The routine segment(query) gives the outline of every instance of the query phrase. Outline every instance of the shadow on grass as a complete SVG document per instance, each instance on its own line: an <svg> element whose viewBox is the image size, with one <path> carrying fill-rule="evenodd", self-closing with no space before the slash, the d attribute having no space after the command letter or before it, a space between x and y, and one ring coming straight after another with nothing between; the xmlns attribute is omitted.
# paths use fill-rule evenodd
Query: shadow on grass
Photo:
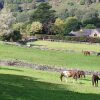
<svg viewBox="0 0 100 100"><path fill-rule="evenodd" d="M0 70L8 70L12 71L10 70L14 71L18 71L23 72L22 70L10 68L11 67L8 68L0 67Z"/></svg>
<svg viewBox="0 0 100 100"><path fill-rule="evenodd" d="M16 75L4 74L0 74L0 100L100 100L100 95L98 94L90 94L78 93L67 90L64 90L59 87L61 86L56 84L50 83L37 81L39 80L33 77L28 77Z"/></svg>

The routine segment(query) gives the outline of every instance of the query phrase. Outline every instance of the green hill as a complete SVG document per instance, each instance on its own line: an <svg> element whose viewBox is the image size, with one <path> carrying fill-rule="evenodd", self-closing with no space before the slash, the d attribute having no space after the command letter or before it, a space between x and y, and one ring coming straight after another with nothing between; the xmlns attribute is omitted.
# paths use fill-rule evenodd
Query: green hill
<svg viewBox="0 0 100 100"><path fill-rule="evenodd" d="M74 8L81 9L88 9L93 8L99 11L100 14L100 3L97 2L100 2L99 0L0 0L0 8L2 8L5 4L8 5L9 5L10 9L11 7L13 11L16 11L20 9L25 10L30 10L35 9L38 4L42 2L48 2L52 5L53 9L57 11L57 13L59 13L67 9L76 9Z"/></svg>

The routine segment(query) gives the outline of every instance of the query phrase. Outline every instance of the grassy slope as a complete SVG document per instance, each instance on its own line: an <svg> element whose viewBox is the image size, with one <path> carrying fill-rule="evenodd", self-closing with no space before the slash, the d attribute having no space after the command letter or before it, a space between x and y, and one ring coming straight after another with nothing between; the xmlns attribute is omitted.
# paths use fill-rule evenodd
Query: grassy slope
<svg viewBox="0 0 100 100"><path fill-rule="evenodd" d="M31 62L41 64L54 65L59 66L63 66L67 68L75 68L84 69L88 70L86 69L93 70L100 70L100 57L95 56L97 55L85 56L81 53L73 53L72 51L72 53L57 51L47 51L36 49L30 48L20 47L9 45L4 45L0 44L0 59L15 59ZM96 47L95 48L96 50Z"/></svg>
<svg viewBox="0 0 100 100"><path fill-rule="evenodd" d="M62 100L60 99L65 100L99 100L100 98L100 85L99 83L99 87L92 87L91 82L91 78L90 76L86 77L86 79L81 80L77 82L73 83L67 82L69 83L64 82L60 82L59 77L60 74L59 73L55 73L42 71L28 69L16 68L14 67L0 66L0 100ZM72 79L71 80L72 82Z"/></svg>
<svg viewBox="0 0 100 100"><path fill-rule="evenodd" d="M69 43L65 42L67 43L63 42L57 42L43 41L36 41L32 43L32 44L36 45L40 45L41 46L42 45L48 48L56 48L69 50L73 50L77 52L82 52L82 50L86 50L98 52L100 51L100 45L91 44L87 44L75 43Z"/></svg>

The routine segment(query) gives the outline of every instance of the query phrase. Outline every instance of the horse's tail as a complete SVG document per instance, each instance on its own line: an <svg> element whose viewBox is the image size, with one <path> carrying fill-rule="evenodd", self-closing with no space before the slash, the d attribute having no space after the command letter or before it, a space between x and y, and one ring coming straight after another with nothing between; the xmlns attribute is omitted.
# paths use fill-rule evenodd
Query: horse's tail
<svg viewBox="0 0 100 100"><path fill-rule="evenodd" d="M62 80L63 75L64 76L62 72L60 76L60 78L61 82Z"/></svg>

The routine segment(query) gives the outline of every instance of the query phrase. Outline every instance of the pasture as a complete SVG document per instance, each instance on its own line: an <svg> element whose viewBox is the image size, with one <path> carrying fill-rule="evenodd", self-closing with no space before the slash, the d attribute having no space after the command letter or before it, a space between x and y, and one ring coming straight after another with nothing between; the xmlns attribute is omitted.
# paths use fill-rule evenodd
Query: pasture
<svg viewBox="0 0 100 100"><path fill-rule="evenodd" d="M72 83L71 82L72 79L71 78L67 84L65 81L61 82L59 78L60 74L61 73L42 71L29 69L19 68L8 66L0 66L0 100L80 100L100 100L100 84L99 82L99 87L92 87L91 82L91 76L88 76L84 79L78 80L78 82Z"/></svg>
<svg viewBox="0 0 100 100"><path fill-rule="evenodd" d="M27 62L31 62L37 64L44 64L58 67L61 66L59 67L72 68L77 69L94 70L100 70L100 56L97 56L94 54L90 56L86 56L81 52L74 52L58 51L46 50L42 50L34 48L30 48L22 47L11 45L4 44L0 44L0 59L8 60L9 59L14 60L16 59ZM89 47L86 45L85 44L78 46L76 45L79 45L79 44L70 44L69 42L69 46L68 48L69 50L71 46L72 47L74 48L81 51L83 48L87 48L86 50L88 49L98 51L100 50L100 46L98 45L89 45ZM60 48L62 49L63 42L62 45L60 42L59 44L57 43ZM55 42L50 42L52 47L54 47L53 44ZM65 44L67 48L67 43L65 43ZM78 49L76 48L79 47L81 49ZM74 47L75 45L78 47L75 47ZM55 44L56 46L56 43Z"/></svg>
<svg viewBox="0 0 100 100"><path fill-rule="evenodd" d="M80 43L75 42L77 43L73 42L73 43L68 42L70 43L66 42L58 42L44 41L36 41L30 44L36 45L45 46L43 47L55 49L69 50L74 50L76 52L82 52L82 50L87 50L91 51L100 52L100 44L96 44L98 45L94 44L92 44L86 43L88 44L82 43L84 44Z"/></svg>

